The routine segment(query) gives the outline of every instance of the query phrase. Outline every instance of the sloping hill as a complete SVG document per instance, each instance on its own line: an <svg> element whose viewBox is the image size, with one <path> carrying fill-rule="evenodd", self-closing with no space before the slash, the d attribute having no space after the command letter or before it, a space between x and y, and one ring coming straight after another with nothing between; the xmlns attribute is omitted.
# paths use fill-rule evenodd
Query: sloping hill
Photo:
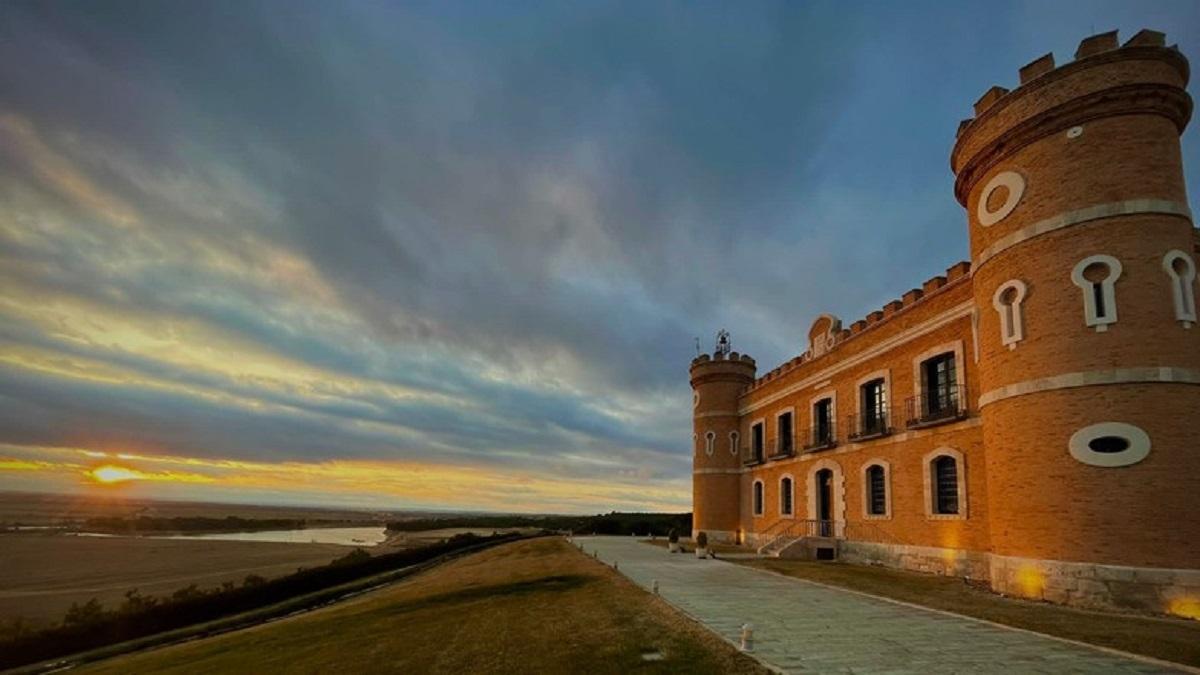
<svg viewBox="0 0 1200 675"><path fill-rule="evenodd" d="M409 673L530 672L545 673L706 672L719 673L764 672L760 666L603 565L588 558L558 538L544 538L505 545L457 560L376 592L316 612L204 640L122 657L83 668L87 673L202 672L402 672ZM661 653L661 660L646 661L646 653Z"/></svg>

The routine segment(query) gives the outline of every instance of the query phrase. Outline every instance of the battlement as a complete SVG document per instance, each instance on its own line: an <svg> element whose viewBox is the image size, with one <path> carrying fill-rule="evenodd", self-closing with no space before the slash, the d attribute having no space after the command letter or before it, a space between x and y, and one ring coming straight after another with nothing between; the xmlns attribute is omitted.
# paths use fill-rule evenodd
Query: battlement
<svg viewBox="0 0 1200 675"><path fill-rule="evenodd" d="M996 161L1044 134L1053 133L1094 117L1134 110L1162 114L1172 119L1181 131L1190 117L1191 101L1184 89L1190 76L1188 62L1175 45L1167 47L1165 33L1143 29L1122 45L1115 30L1086 37L1080 43L1071 62L1057 67L1052 53L1040 56L1018 70L1018 86L1013 90L996 84L987 89L974 104L974 117L960 122L951 156L951 169L959 176L955 186L956 198L965 205L968 187Z"/></svg>
<svg viewBox="0 0 1200 675"><path fill-rule="evenodd" d="M832 335L832 341L827 350L832 351L850 339L884 324L903 312L906 312L931 298L940 291L970 278L971 264L966 261L961 261L946 269L946 274L933 277L925 281L920 288L913 288L906 292L899 298L885 303L881 309L872 312L864 318L853 322L848 329L838 328ZM814 356L810 350L789 360L755 380L748 388L746 394L755 391L800 367L828 353Z"/></svg>

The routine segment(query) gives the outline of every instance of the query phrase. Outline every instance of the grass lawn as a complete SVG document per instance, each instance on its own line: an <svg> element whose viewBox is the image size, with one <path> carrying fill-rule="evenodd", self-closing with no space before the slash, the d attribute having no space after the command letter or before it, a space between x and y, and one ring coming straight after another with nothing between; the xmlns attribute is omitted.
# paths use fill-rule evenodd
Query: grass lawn
<svg viewBox="0 0 1200 675"><path fill-rule="evenodd" d="M883 568L844 564L772 559L756 559L737 562L799 578L846 588L1060 637L1200 667L1200 621L1081 610L1039 602L1002 597L983 589L971 587L959 578L927 575Z"/></svg>
<svg viewBox="0 0 1200 675"><path fill-rule="evenodd" d="M585 556L559 538L543 538L507 544L447 563L399 583L322 610L220 636L95 663L80 670L91 673L168 672L382 672L459 673L465 672L608 673L642 672L763 673L761 666L602 564ZM645 661L643 653L661 652L662 660Z"/></svg>

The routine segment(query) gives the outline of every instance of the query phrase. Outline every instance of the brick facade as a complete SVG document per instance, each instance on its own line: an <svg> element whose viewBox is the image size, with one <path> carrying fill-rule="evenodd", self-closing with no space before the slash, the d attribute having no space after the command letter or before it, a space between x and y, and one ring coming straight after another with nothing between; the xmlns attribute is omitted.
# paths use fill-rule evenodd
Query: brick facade
<svg viewBox="0 0 1200 675"><path fill-rule="evenodd" d="M1187 61L1157 33L1144 30L1120 47L1113 32L1085 39L1074 62L1055 68L1049 55L1021 68L1019 89L991 88L975 105L976 117L961 124L952 156L956 195L967 211L972 261L956 265L846 328L830 314L813 321L806 352L756 379L754 361L737 353L703 355L691 363L691 382L696 393L694 501L696 530L758 546L833 540L844 560L987 579L997 591L1086 606L1117 605L1177 614L1200 602L1200 455L1191 420L1200 410L1200 327L1177 298L1200 296L1193 271L1200 240L1187 205L1179 138L1191 114ZM793 487L790 514L781 500L785 477ZM780 415L790 413L790 439L780 439ZM762 482L761 514L754 507L757 482ZM762 424L761 454L753 441L756 424ZM871 384L882 379L883 404ZM823 413L813 405L829 397Z"/></svg>

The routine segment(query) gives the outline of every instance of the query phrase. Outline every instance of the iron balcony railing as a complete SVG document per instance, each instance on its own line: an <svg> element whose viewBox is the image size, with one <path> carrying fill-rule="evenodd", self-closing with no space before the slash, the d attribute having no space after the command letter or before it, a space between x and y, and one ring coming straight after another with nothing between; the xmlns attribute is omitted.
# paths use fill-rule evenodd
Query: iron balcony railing
<svg viewBox="0 0 1200 675"><path fill-rule="evenodd" d="M806 440L804 447L805 452L811 452L823 450L835 447L838 442L836 423L831 420L828 424L815 426L805 431L803 436Z"/></svg>
<svg viewBox="0 0 1200 675"><path fill-rule="evenodd" d="M890 411L884 410L873 414L848 416L848 420L850 431L848 438L853 441L869 439L888 435L894 432L892 425L892 415Z"/></svg>
<svg viewBox="0 0 1200 675"><path fill-rule="evenodd" d="M921 396L907 398L906 403L906 427L911 428L918 428L951 422L967 418L967 411L956 385L952 384L925 391Z"/></svg>
<svg viewBox="0 0 1200 675"><path fill-rule="evenodd" d="M781 436L773 439L772 448L772 453L768 456L767 460L780 459L790 457L794 454L795 444L793 437L789 436Z"/></svg>
<svg viewBox="0 0 1200 675"><path fill-rule="evenodd" d="M744 466L752 466L764 463L763 452L761 448L747 447L743 447L741 450L742 462Z"/></svg>

